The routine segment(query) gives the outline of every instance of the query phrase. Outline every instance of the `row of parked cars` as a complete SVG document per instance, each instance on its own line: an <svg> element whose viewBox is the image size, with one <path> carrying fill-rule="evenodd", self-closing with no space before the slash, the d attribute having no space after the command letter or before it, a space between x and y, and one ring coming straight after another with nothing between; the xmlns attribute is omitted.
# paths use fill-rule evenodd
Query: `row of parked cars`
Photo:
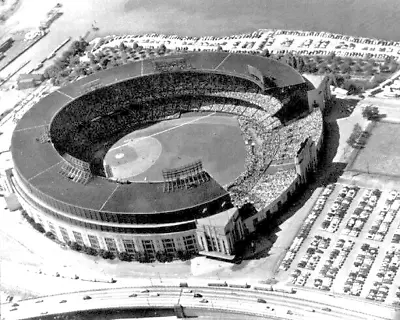
<svg viewBox="0 0 400 320"><path fill-rule="evenodd" d="M381 302L385 301L388 295L390 288L394 281L396 275L400 266L400 248L393 247L387 251L380 267L376 275L377 279L373 284L373 288L369 292L367 298L373 300L379 301Z"/></svg>
<svg viewBox="0 0 400 320"><path fill-rule="evenodd" d="M342 230L342 234L351 236L358 237L365 224L369 217L372 213L376 206L381 194L380 190L372 190L368 189L364 191L364 192L362 197L359 202L357 206L354 210L344 229Z"/></svg>
<svg viewBox="0 0 400 320"><path fill-rule="evenodd" d="M303 223L299 232L292 243L280 265L280 269L285 271L289 269L291 264L305 239L307 238L312 227L315 221L323 209L328 198L335 188L335 184L328 184L324 189L320 196L318 198L311 211Z"/></svg>
<svg viewBox="0 0 400 320"><path fill-rule="evenodd" d="M323 254L325 248L326 250L329 246L331 241L331 238L327 237L328 238L324 237L317 235L316 235L311 243L307 249L306 253L304 256L299 262L297 266L300 268L303 268L314 271L316 267L321 258L321 254Z"/></svg>
<svg viewBox="0 0 400 320"><path fill-rule="evenodd" d="M359 189L357 186L343 186L331 207L328 212L325 219L321 225L322 229L327 231L333 233L337 231L341 222L346 214L349 208Z"/></svg>
<svg viewBox="0 0 400 320"><path fill-rule="evenodd" d="M360 248L361 252L356 257L353 268L351 270L343 288L344 292L345 293L356 296L360 296L362 289L377 255L379 250L379 246L373 246L365 243Z"/></svg>
<svg viewBox="0 0 400 320"><path fill-rule="evenodd" d="M336 244L335 248L331 251L329 257L324 264L319 273L320 277L314 280L314 286L320 289L325 291L329 291L333 283L333 281L342 267L349 254L354 246L354 241L351 240L339 239Z"/></svg>
<svg viewBox="0 0 400 320"><path fill-rule="evenodd" d="M393 238L392 236L392 240L391 242L395 244L399 244L400 242L400 223L399 223L395 232L394 233Z"/></svg>
<svg viewBox="0 0 400 320"><path fill-rule="evenodd" d="M388 199L386 200L385 205L379 213L379 214L373 223L368 233L368 239L372 239L376 241L383 241L400 207L400 199L396 198L400 195L395 191L391 191L389 195Z"/></svg>

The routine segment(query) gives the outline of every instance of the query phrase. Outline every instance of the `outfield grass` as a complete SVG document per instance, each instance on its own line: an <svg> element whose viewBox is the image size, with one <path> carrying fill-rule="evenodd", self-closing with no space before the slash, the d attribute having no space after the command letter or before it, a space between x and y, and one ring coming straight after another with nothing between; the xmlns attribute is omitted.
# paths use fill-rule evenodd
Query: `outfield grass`
<svg viewBox="0 0 400 320"><path fill-rule="evenodd" d="M357 155L350 168L352 170L377 174L397 176L400 176L400 145L399 141L400 131L400 124L396 123L382 122L378 122L372 130L372 134L368 140L366 145L363 149L359 150Z"/></svg>
<svg viewBox="0 0 400 320"><path fill-rule="evenodd" d="M175 120L165 121L141 130L136 131L124 137L110 149L107 159L111 154L124 153L124 166L129 165L130 160L132 165L144 165L139 161L148 161L145 156L143 159L130 149L128 140L151 136L159 141L162 147L161 156L145 171L132 177L125 177L135 181L162 181L162 170L168 168L175 168L199 160L203 162L204 169L209 173L222 185L232 182L244 169L246 152L242 136L236 118L228 115L202 114L194 113Z"/></svg>

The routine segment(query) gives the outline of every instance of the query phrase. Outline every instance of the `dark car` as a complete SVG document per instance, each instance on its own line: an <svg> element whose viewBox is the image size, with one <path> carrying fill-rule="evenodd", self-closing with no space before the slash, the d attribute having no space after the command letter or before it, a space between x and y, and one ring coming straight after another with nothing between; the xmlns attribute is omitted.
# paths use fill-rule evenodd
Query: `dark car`
<svg viewBox="0 0 400 320"><path fill-rule="evenodd" d="M88 295L87 295L83 297L83 300L88 300L93 299Z"/></svg>
<svg viewBox="0 0 400 320"><path fill-rule="evenodd" d="M322 308L323 311L331 311L331 309L327 307Z"/></svg>
<svg viewBox="0 0 400 320"><path fill-rule="evenodd" d="M129 295L129 297L137 297L137 294L135 293L131 293L133 294Z"/></svg>
<svg viewBox="0 0 400 320"><path fill-rule="evenodd" d="M196 298L202 298L203 297L202 294L199 293L195 293L194 296Z"/></svg>
<svg viewBox="0 0 400 320"><path fill-rule="evenodd" d="M258 303L267 303L266 300L259 298L257 300Z"/></svg>
<svg viewBox="0 0 400 320"><path fill-rule="evenodd" d="M66 303L68 301L66 300L62 300L58 303Z"/></svg>

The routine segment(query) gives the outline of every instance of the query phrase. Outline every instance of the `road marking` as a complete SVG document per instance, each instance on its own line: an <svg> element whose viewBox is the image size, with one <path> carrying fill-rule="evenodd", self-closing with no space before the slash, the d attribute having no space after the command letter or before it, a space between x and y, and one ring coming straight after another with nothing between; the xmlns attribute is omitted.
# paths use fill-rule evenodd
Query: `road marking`
<svg viewBox="0 0 400 320"><path fill-rule="evenodd" d="M169 128L159 132L157 132L151 135L147 136L141 137L134 139L124 140L129 142L127 142L119 146L109 149L109 151L117 150L118 149L125 146L126 145L135 140L136 141L141 139L145 139L151 137L153 137L160 134L171 131L177 128L193 123L211 116L216 114L216 112L214 112L205 116L201 117L195 119L184 123L174 127Z"/></svg>

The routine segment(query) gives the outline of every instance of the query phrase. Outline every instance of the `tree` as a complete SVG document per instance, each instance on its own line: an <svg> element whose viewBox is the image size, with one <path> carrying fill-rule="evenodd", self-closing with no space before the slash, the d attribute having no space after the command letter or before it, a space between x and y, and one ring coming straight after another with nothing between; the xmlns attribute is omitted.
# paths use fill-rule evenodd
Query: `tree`
<svg viewBox="0 0 400 320"><path fill-rule="evenodd" d="M99 251L99 255L104 259L112 259L110 260L114 259L115 256L114 253L107 250L100 249L102 250Z"/></svg>
<svg viewBox="0 0 400 320"><path fill-rule="evenodd" d="M222 52L223 51L222 46L218 44L217 48L217 52Z"/></svg>
<svg viewBox="0 0 400 320"><path fill-rule="evenodd" d="M157 50L157 53L160 55L165 54L166 50L166 46L162 43L162 45L161 43Z"/></svg>
<svg viewBox="0 0 400 320"><path fill-rule="evenodd" d="M57 65L53 64L45 69L43 75L45 79L50 79L55 77L58 76L61 70L61 68Z"/></svg>
<svg viewBox="0 0 400 320"><path fill-rule="evenodd" d="M264 57L270 57L270 53L268 49L264 49L261 53L260 55Z"/></svg>
<svg viewBox="0 0 400 320"><path fill-rule="evenodd" d="M83 249L83 251L87 254L92 256L96 256L98 253L99 252L95 249L91 247L86 247L86 245Z"/></svg>
<svg viewBox="0 0 400 320"><path fill-rule="evenodd" d="M351 68L349 64L345 63L340 66L340 70L342 73L347 74L351 72Z"/></svg>
<svg viewBox="0 0 400 320"><path fill-rule="evenodd" d="M117 254L119 260L124 261L128 261L128 262L133 260L133 256L126 252L119 252L118 255Z"/></svg>
<svg viewBox="0 0 400 320"><path fill-rule="evenodd" d="M165 251L158 251L155 256L156 260L160 262L164 262L163 263L167 261L167 256Z"/></svg>
<svg viewBox="0 0 400 320"><path fill-rule="evenodd" d="M125 51L127 47L123 41L119 44L119 50L121 51Z"/></svg>
<svg viewBox="0 0 400 320"><path fill-rule="evenodd" d="M69 60L69 66L72 67L73 67L79 64L80 62L80 57L78 56L71 56Z"/></svg>
<svg viewBox="0 0 400 320"><path fill-rule="evenodd" d="M353 71L356 73L358 73L362 71L362 69L360 65L359 64L355 64L353 67Z"/></svg>
<svg viewBox="0 0 400 320"><path fill-rule="evenodd" d="M136 42L134 42L132 46L133 49L136 50L137 50L138 46L138 43Z"/></svg>
<svg viewBox="0 0 400 320"><path fill-rule="evenodd" d="M361 93L362 92L362 88L354 83L350 81L346 81L344 85L344 88L348 90L348 95L352 95Z"/></svg>
<svg viewBox="0 0 400 320"><path fill-rule="evenodd" d="M56 238L54 234L51 232L49 231L45 233L45 236L50 239L53 240Z"/></svg>
<svg viewBox="0 0 400 320"><path fill-rule="evenodd" d="M323 228L321 229L325 229L329 227L330 223L328 220L324 220L322 223L321 227Z"/></svg>
<svg viewBox="0 0 400 320"><path fill-rule="evenodd" d="M78 251L78 252L82 250L82 246L79 244L75 242L72 242L68 243L68 244L72 250Z"/></svg>
<svg viewBox="0 0 400 320"><path fill-rule="evenodd" d="M45 233L45 230L43 226L39 223L35 223L33 226L35 229L41 233Z"/></svg>
<svg viewBox="0 0 400 320"><path fill-rule="evenodd" d="M379 118L379 111L378 107L370 105L365 107L364 107L362 111L362 116L368 120L374 120L378 118Z"/></svg>
<svg viewBox="0 0 400 320"><path fill-rule="evenodd" d="M346 142L346 143L352 147L354 147L358 146L359 138L360 138L362 134L362 129L361 127L358 123L354 125L353 130Z"/></svg>
<svg viewBox="0 0 400 320"><path fill-rule="evenodd" d="M300 73L304 73L304 70L305 64L304 60L302 56L298 56L300 57L297 57L297 69Z"/></svg>

